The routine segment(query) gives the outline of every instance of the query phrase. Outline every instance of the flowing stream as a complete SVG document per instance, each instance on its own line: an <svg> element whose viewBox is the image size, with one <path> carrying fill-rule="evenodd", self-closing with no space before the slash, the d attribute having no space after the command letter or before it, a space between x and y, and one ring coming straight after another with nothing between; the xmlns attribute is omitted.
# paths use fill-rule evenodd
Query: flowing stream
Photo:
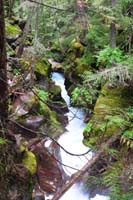
<svg viewBox="0 0 133 200"><path fill-rule="evenodd" d="M70 106L70 97L69 97L65 88L64 82L64 78L62 74L55 72L53 73L52 74L52 80L55 81L55 84L60 86L62 90L61 94L64 99L68 105L69 111L66 115L68 116L69 122L67 126L66 127L66 132L59 137L58 142L68 151L75 154L80 154L84 153L88 151L88 148L84 146L82 142L83 136L83 131L86 125L84 121L85 114L82 109L76 108ZM61 151L61 155L62 163L69 166L70 166L76 169L74 169L66 167L63 167L67 175L70 176L83 167L88 161L92 156L92 152L91 152L84 156L73 156L68 154L62 150ZM85 186L83 182L84 181L79 181L72 186L60 199L61 200L89 200L88 193L85 189ZM90 198L90 200L109 200L109 198L104 196L99 195L97 194L94 198Z"/></svg>

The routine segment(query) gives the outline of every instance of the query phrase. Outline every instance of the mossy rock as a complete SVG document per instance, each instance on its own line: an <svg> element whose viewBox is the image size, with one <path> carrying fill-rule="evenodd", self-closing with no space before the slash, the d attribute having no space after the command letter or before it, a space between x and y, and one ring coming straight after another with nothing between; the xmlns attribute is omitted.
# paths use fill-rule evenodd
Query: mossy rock
<svg viewBox="0 0 133 200"><path fill-rule="evenodd" d="M84 143L91 147L95 145L105 141L110 137L116 132L121 129L122 130L127 127L130 127L131 123L125 116L124 111L133 101L133 96L129 93L129 89L128 87L110 88L109 88L107 84L106 84L101 91L101 94L97 100L97 101L94 108L94 113L89 123L92 125L89 134L87 133L85 128L84 135Z"/></svg>
<svg viewBox="0 0 133 200"><path fill-rule="evenodd" d="M84 52L85 48L80 42L73 40L71 43L71 48L76 50L80 50L78 51L82 54Z"/></svg>
<svg viewBox="0 0 133 200"><path fill-rule="evenodd" d="M61 90L60 86L54 84L49 88L50 96L51 94L51 99L55 101L59 101L62 100L61 94Z"/></svg>
<svg viewBox="0 0 133 200"><path fill-rule="evenodd" d="M42 126L46 127L44 128L49 130L48 133L48 134L52 136L54 135L54 136L64 132L63 128L61 124L57 119L57 115L56 112L52 111L49 106L48 106L45 104L42 105L41 103L41 107L40 110L41 108L40 112L41 110L40 114L44 117L44 121L42 125Z"/></svg>
<svg viewBox="0 0 133 200"><path fill-rule="evenodd" d="M88 71L88 66L84 65L78 65L75 69L74 75L75 74L77 76L81 76L84 72Z"/></svg>
<svg viewBox="0 0 133 200"><path fill-rule="evenodd" d="M39 75L41 75L45 77L49 77L50 75L51 69L51 65L46 58L38 58L35 64L35 72Z"/></svg>
<svg viewBox="0 0 133 200"><path fill-rule="evenodd" d="M18 25L12 25L7 22L6 23L6 34L7 38L13 38L17 39L18 37L21 33L22 32Z"/></svg>
<svg viewBox="0 0 133 200"><path fill-rule="evenodd" d="M52 70L55 72L59 72L63 73L64 71L64 66L60 64L57 65L53 66L52 65Z"/></svg>
<svg viewBox="0 0 133 200"><path fill-rule="evenodd" d="M18 24L20 20L20 18L16 16L11 16L10 21L10 23L14 25L14 24Z"/></svg>
<svg viewBox="0 0 133 200"><path fill-rule="evenodd" d="M30 34L28 34L26 39L25 42L25 46L32 46L33 44L33 36L30 32Z"/></svg>
<svg viewBox="0 0 133 200"><path fill-rule="evenodd" d="M31 175L35 174L37 169L37 162L35 154L30 151L26 150L24 153L22 160L23 165L26 167Z"/></svg>
<svg viewBox="0 0 133 200"><path fill-rule="evenodd" d="M56 43L55 43L51 46L50 50L53 52L61 52L60 46Z"/></svg>
<svg viewBox="0 0 133 200"><path fill-rule="evenodd" d="M62 52L61 48L58 43L54 43L51 47L50 50L52 53L52 58L57 62L62 62L64 60L64 56Z"/></svg>

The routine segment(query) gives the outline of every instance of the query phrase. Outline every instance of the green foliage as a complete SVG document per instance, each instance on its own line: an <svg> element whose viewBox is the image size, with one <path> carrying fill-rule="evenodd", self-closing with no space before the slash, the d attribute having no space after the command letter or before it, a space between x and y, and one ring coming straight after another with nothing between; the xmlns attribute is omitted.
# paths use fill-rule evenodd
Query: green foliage
<svg viewBox="0 0 133 200"><path fill-rule="evenodd" d="M38 95L40 99L44 102L46 102L48 99L48 92L45 92L45 91L41 89L37 89Z"/></svg>
<svg viewBox="0 0 133 200"><path fill-rule="evenodd" d="M133 148L133 127L131 130L131 128L123 132L121 139L121 143L124 144L126 144L128 146L126 147Z"/></svg>
<svg viewBox="0 0 133 200"><path fill-rule="evenodd" d="M85 108L88 107L89 103L90 104L96 103L95 102L98 96L101 85L103 83L104 79L102 79L102 76L98 76L98 75L93 73L89 71L84 72L81 76L83 80L83 84L78 87L75 88L72 93L71 101L74 105L81 106Z"/></svg>
<svg viewBox="0 0 133 200"><path fill-rule="evenodd" d="M77 86L72 92L71 102L74 104L79 96L80 92L80 90Z"/></svg>
<svg viewBox="0 0 133 200"><path fill-rule="evenodd" d="M7 140L3 138L0 137L0 145L3 145L7 143Z"/></svg>
<svg viewBox="0 0 133 200"><path fill-rule="evenodd" d="M129 106L126 110L126 113L130 119L131 120L133 120L133 106Z"/></svg>
<svg viewBox="0 0 133 200"><path fill-rule="evenodd" d="M130 139L132 139L133 141L133 130L126 130L125 132L124 130L123 137Z"/></svg>
<svg viewBox="0 0 133 200"><path fill-rule="evenodd" d="M84 130L85 134L85 135L89 135L92 129L92 123L90 121L86 126Z"/></svg>
<svg viewBox="0 0 133 200"><path fill-rule="evenodd" d="M41 114L43 114L45 111L45 104L47 101L49 96L48 92L45 91L41 89L35 88L35 90L39 98L37 98L37 102L38 100L40 105L39 112Z"/></svg>
<svg viewBox="0 0 133 200"><path fill-rule="evenodd" d="M12 37L17 36L21 34L21 32L20 28L16 25L12 25L7 22L6 23L6 34L8 37Z"/></svg>
<svg viewBox="0 0 133 200"><path fill-rule="evenodd" d="M115 163L111 166L103 173L102 178L103 176L102 180L102 184L107 186L108 187L110 191L109 194L111 200L131 200L131 193L129 191L124 193L122 192L120 178L120 173L122 169L122 163L120 163L120 161Z"/></svg>
<svg viewBox="0 0 133 200"><path fill-rule="evenodd" d="M104 171L103 184L110 188L113 188L115 185L115 189L118 184L119 186L119 180L118 182L119 174L118 173L120 169L119 169L117 165L117 168L112 166L111 168L110 166L110 170L109 168L105 173Z"/></svg>
<svg viewBox="0 0 133 200"><path fill-rule="evenodd" d="M88 27L88 35L87 33L86 38L87 42L89 42L91 46L91 52L93 48L97 49L102 48L109 43L108 31L108 27L104 27L103 25L99 26L99 23L102 23L101 20L97 20L100 18L97 18L96 21L92 21L91 23L93 23L93 25L90 25L89 29ZM94 24L95 22L96 24L95 26Z"/></svg>
<svg viewBox="0 0 133 200"><path fill-rule="evenodd" d="M122 62L122 51L118 48L116 48L114 49L107 46L106 48L100 51L98 56L97 59L97 66L102 66L107 68L112 67L110 66L114 63L118 63Z"/></svg>
<svg viewBox="0 0 133 200"><path fill-rule="evenodd" d="M76 87L72 92L71 103L78 106L83 106L84 108L88 105L86 104L91 104L93 100L93 97L89 90L89 88L83 86L82 88L82 85L79 89L79 87ZM95 92L94 90L93 92Z"/></svg>
<svg viewBox="0 0 133 200"><path fill-rule="evenodd" d="M17 76L21 74L20 73L19 69L15 68L13 70L13 75Z"/></svg>
<svg viewBox="0 0 133 200"><path fill-rule="evenodd" d="M108 121L107 126L110 127L112 127L115 123L115 126L119 127L117 128L122 128L126 125L128 125L128 122L123 118L117 115L111 116L106 115L108 116L104 117L106 118L104 119Z"/></svg>

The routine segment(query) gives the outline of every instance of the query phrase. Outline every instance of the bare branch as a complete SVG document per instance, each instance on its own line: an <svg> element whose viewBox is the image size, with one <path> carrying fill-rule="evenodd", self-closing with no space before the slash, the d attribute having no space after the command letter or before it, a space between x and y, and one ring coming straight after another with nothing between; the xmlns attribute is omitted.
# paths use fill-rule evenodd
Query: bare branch
<svg viewBox="0 0 133 200"><path fill-rule="evenodd" d="M37 134L41 134L45 137L47 137L52 141L56 143L60 148L68 154L72 156L79 156L77 157L81 156L85 156L87 154L91 151L90 148L87 152L80 154L75 154L68 151L62 146L53 138L52 137L47 135L48 134L45 134L40 131L35 131L31 129L26 127L19 123L11 119L8 120L11 121L13 123L26 130Z"/></svg>

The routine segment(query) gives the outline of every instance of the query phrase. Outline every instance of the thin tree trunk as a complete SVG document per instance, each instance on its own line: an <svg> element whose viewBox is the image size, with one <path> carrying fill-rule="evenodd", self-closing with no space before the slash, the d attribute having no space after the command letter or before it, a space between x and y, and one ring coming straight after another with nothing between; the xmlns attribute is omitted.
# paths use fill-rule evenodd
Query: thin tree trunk
<svg viewBox="0 0 133 200"><path fill-rule="evenodd" d="M84 30L82 31L84 31L84 35L85 34L88 28L88 20L85 10L85 4L83 0L77 0L76 3L76 10L77 16L76 20L78 31ZM84 36L85 38L85 35Z"/></svg>
<svg viewBox="0 0 133 200"><path fill-rule="evenodd" d="M110 47L112 48L116 48L116 30L115 21L113 21L110 25ZM116 1L118 0L113 0L111 1L112 7L113 9L116 5Z"/></svg>
<svg viewBox="0 0 133 200"><path fill-rule="evenodd" d="M31 21L34 11L34 7L33 7L31 8L30 8L27 20L27 22L23 31L23 36L22 34L21 42L19 46L18 51L17 53L18 57L22 57L21 56L23 53L23 51L26 39L30 29Z"/></svg>
<svg viewBox="0 0 133 200"><path fill-rule="evenodd" d="M34 46L36 49L37 45L38 33L38 31L39 19L40 5L37 5L36 8L36 13L35 26L35 31L34 42ZM38 0L39 3L42 3L40 2L42 1Z"/></svg>
<svg viewBox="0 0 133 200"><path fill-rule="evenodd" d="M133 45L133 19L132 21L133 17L133 9L131 4L130 9L131 17L130 18L129 31L129 47L128 51L129 55L131 54L131 50Z"/></svg>
<svg viewBox="0 0 133 200"><path fill-rule="evenodd" d="M7 100L8 96L7 87L7 78L6 61L6 51L5 42L6 44L5 39L5 29L4 12L4 4L3 0L0 0L0 120L2 121L6 119L8 115L7 108Z"/></svg>
<svg viewBox="0 0 133 200"><path fill-rule="evenodd" d="M19 17L22 18L23 16L23 9L21 7L19 10ZM23 0L19 0L19 7L23 2Z"/></svg>
<svg viewBox="0 0 133 200"><path fill-rule="evenodd" d="M13 14L13 10L14 0L8 0L8 17L10 18Z"/></svg>
<svg viewBox="0 0 133 200"><path fill-rule="evenodd" d="M72 176L70 180L56 193L52 199L53 200L59 200L60 197L74 184L77 180L81 178L81 176L83 176L86 172L87 171L93 166L106 151L107 148L120 137L121 133L121 129L120 131L119 129L117 133L113 133L115 134L106 142L107 143L102 145L100 150L94 155L96 156L93 156L91 160L88 161L86 165L84 165L84 167Z"/></svg>

